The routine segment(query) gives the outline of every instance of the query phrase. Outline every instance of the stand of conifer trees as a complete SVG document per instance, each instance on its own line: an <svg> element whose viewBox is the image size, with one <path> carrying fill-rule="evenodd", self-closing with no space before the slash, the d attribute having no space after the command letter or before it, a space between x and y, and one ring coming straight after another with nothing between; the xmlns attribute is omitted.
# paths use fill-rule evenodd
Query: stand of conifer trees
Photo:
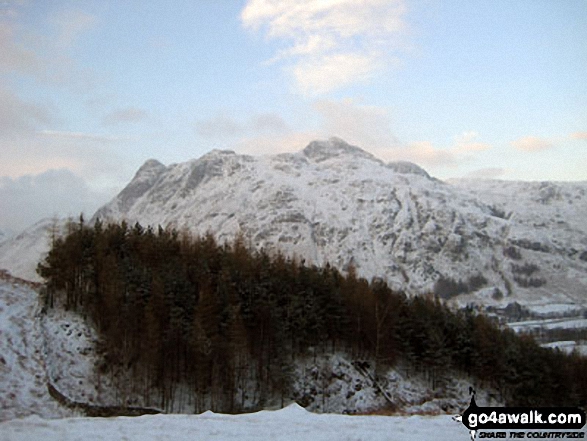
<svg viewBox="0 0 587 441"><path fill-rule="evenodd" d="M345 276L327 264L324 268L310 267L281 255L248 250L241 236L230 244L218 245L212 236L192 237L189 233L137 225L96 223L90 227L81 222L69 224L65 236L53 238L53 246L37 272L46 280L47 304L79 311L98 328L105 356L104 373L123 380L121 402L131 396L144 396L144 404L172 411L187 403L197 411L207 410L235 412L261 407L270 398L291 396L293 365L297 357L343 350L356 359L373 359L377 370L388 368L401 360L415 372L427 374L432 388L436 388L457 371L467 373L486 385L496 388L510 405L569 406L584 404L587 399L587 359L539 347L533 340L499 328L487 318L468 310L453 312L434 296L408 298L401 293L392 292L383 281L359 279L351 267Z"/></svg>

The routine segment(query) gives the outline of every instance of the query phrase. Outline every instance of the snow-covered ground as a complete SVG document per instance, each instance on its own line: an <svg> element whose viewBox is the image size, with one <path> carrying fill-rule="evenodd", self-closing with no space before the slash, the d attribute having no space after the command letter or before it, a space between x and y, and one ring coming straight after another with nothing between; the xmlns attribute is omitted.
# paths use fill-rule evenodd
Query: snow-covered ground
<svg viewBox="0 0 587 441"><path fill-rule="evenodd" d="M547 303L549 304L535 305L531 305L527 306L531 313L541 316L547 317L559 315L572 315L583 312L582 306L572 303Z"/></svg>
<svg viewBox="0 0 587 441"><path fill-rule="evenodd" d="M99 405L116 405L116 393L108 375L100 375L97 368L100 358L96 352L98 337L96 330L87 324L81 316L72 311L67 311L61 308L50 308L40 318L45 344L44 352L46 360L46 369L48 378L55 387L73 401Z"/></svg>
<svg viewBox="0 0 587 441"><path fill-rule="evenodd" d="M557 348L564 352L569 353L575 351L584 356L587 356L587 342L583 341L579 342L571 340L569 341L557 341L543 344L542 347L553 348Z"/></svg>
<svg viewBox="0 0 587 441"><path fill-rule="evenodd" d="M152 416L107 418L71 418L56 420L44 420L38 417L32 417L0 423L0 441L36 440L53 441L66 441L81 440L88 441L111 440L139 441L186 440L194 441L205 440L227 441L231 440L316 441L422 441L426 440L445 441L466 441L471 439L468 431L463 424L455 421L449 416L412 416L406 417L392 416L351 416L328 414L315 414L308 412L295 403L279 411L268 411L239 415L228 415L206 412L200 415L156 415ZM575 431L586 433L585 428Z"/></svg>
<svg viewBox="0 0 587 441"><path fill-rule="evenodd" d="M380 440L414 441L418 440L457 441L470 439L467 429L460 423L454 422L450 416L427 417L423 416L397 417L375 416L349 416L329 414L315 414L308 412L295 403L279 411L268 411L239 415L226 415L209 412L199 415L160 415L131 418L72 418L56 420L44 420L38 417L32 417L0 423L0 437L1 441L31 440L58 441L81 440L125 440L129 441L190 440L237 440L241 441L254 440L310 440L314 441L355 440L373 441Z"/></svg>
<svg viewBox="0 0 587 441"><path fill-rule="evenodd" d="M31 281L40 282L41 278L36 273L37 264L46 255L50 248L52 230L57 234L61 229L66 221L46 218L36 223L17 235L0 242L0 269L8 269L12 275L18 277Z"/></svg>
<svg viewBox="0 0 587 441"><path fill-rule="evenodd" d="M48 393L48 383L54 387L70 401L99 406L120 405L121 391L113 383L111 376L99 373L100 356L96 352L97 333L76 313L53 307L42 315L37 291L33 287L7 276L0 284L0 387L4 393L0 398L0 421L34 414L49 418L71 415L71 411L58 405ZM296 360L294 369L296 374L291 397L310 411L321 413L364 413L387 407L386 399L368 376L354 368L351 355L341 352L326 355L320 354ZM401 366L380 373L378 383L405 414L436 414L461 412L467 405L469 385L478 389L478 400L488 405L499 405L495 395L472 383L471 379L458 377L447 378L443 389L432 390L423 375L405 371ZM157 402L145 401L143 395L125 391L127 405L157 407ZM189 414L194 413L193 403L183 400L184 405L175 405L165 410ZM116 380L124 388L124 375L117 373ZM249 408L255 408L256 403L250 403ZM280 400L272 404L278 405Z"/></svg>
<svg viewBox="0 0 587 441"><path fill-rule="evenodd" d="M558 319L535 320L530 320L508 323L508 326L516 332L527 331L534 329L580 329L587 328L587 319L583 318L556 318Z"/></svg>
<svg viewBox="0 0 587 441"><path fill-rule="evenodd" d="M47 417L71 416L71 412L63 408L51 398L47 390L47 379L45 374L42 333L38 316L40 309L38 302L38 295L36 291L25 285L0 279L0 421L34 414Z"/></svg>

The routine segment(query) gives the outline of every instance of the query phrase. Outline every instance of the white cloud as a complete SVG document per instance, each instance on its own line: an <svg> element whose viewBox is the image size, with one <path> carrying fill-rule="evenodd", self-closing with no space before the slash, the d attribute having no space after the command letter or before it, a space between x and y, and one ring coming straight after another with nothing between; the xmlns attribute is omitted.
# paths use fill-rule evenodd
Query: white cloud
<svg viewBox="0 0 587 441"><path fill-rule="evenodd" d="M291 63L290 69L300 90L309 94L321 94L360 81L368 80L375 72L392 59L391 53L403 47L401 40L407 27L404 18L406 8L404 0L249 0L241 14L242 23L247 28L256 32L264 30L267 39L280 41L282 47L270 62L283 61Z"/></svg>
<svg viewBox="0 0 587 441"><path fill-rule="evenodd" d="M371 54L344 53L319 57L308 57L298 62L293 68L293 74L300 89L303 93L308 95L315 94L324 94L335 88L339 88L360 82L364 82L371 78L381 63L378 59L377 54Z"/></svg>
<svg viewBox="0 0 587 441"><path fill-rule="evenodd" d="M331 136L338 136L350 143L369 151L377 157L387 161L405 160L414 162L422 166L433 169L445 167L455 167L464 161L468 161L478 152L490 149L491 145L481 142L479 133L473 131L465 132L455 137L453 145L443 148L439 148L429 141L412 142L407 144L400 142L394 134L391 110L385 107L365 105L351 99L337 100L318 100L312 106L321 118L320 127L316 132L322 138L327 138Z"/></svg>
<svg viewBox="0 0 587 441"><path fill-rule="evenodd" d="M65 131L49 130L19 133L18 136L4 138L0 137L0 149L2 156L0 163L0 176L9 176L15 179L26 174L37 175L51 169L64 168L82 176L86 179L93 181L105 180L109 182L118 181L127 172L125 163L121 161L119 150L122 138L115 137L99 134Z"/></svg>
<svg viewBox="0 0 587 441"><path fill-rule="evenodd" d="M244 131L241 138L237 143L237 149L254 154L270 154L297 151L303 148L310 142L317 139L326 139L332 136L337 136L350 143L370 151L377 156L380 151L397 145L397 140L392 131L392 123L389 110L383 107L364 105L356 100L348 99L338 100L320 100L314 101L304 114L305 121L316 121L316 128L312 129L298 130L287 125L281 117L271 114L271 118L277 118L275 130L252 130Z"/></svg>
<svg viewBox="0 0 587 441"><path fill-rule="evenodd" d="M0 229L5 230L20 231L42 218L56 216L77 215L83 211L89 216L110 198L114 195L108 191L97 192L91 189L83 178L68 170L60 169L52 169L36 175L27 175L13 179L5 176L0 178L0 204L3 208L0 212Z"/></svg>
<svg viewBox="0 0 587 441"><path fill-rule="evenodd" d="M516 149L524 152L533 153L543 151L552 148L553 144L549 141L538 137L530 136L526 136L528 137L523 137L511 142L511 145Z"/></svg>
<svg viewBox="0 0 587 441"><path fill-rule="evenodd" d="M458 165L458 155L451 149L440 149L436 147L429 141L415 142L403 147L386 149L380 152L382 158L388 161L407 160L415 163L425 168L434 168L439 167L454 166Z"/></svg>
<svg viewBox="0 0 587 441"><path fill-rule="evenodd" d="M480 138L479 134L475 131L467 131L469 132L464 132L454 138L454 145L453 149L457 152L465 154L466 153L476 152L488 150L492 147L489 144L480 142Z"/></svg>
<svg viewBox="0 0 587 441"><path fill-rule="evenodd" d="M299 151L311 141L317 139L326 139L336 136L371 153L382 160L389 161L405 160L414 162L428 169L432 172L448 167L454 168L473 159L476 153L489 149L490 145L480 141L481 137L477 132L471 131L455 136L453 145L441 148L426 140L417 142L401 143L393 133L392 111L386 107L367 105L353 99L331 100L315 100L307 111L306 119L318 121L315 129L297 131L292 128L277 134L246 133L236 144L238 150L254 154L272 154Z"/></svg>

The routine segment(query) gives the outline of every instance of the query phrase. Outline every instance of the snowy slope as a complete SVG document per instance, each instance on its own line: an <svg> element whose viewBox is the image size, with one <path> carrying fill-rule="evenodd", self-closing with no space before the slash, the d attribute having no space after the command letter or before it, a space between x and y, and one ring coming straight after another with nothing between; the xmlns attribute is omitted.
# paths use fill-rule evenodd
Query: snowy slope
<svg viewBox="0 0 587 441"><path fill-rule="evenodd" d="M222 241L242 232L252 245L303 257L307 263L321 265L329 262L342 269L352 262L363 277L383 277L394 287L412 293L429 292L440 277L466 281L480 273L488 282L472 296L462 296L462 302L477 301L504 305L514 300L537 306L553 302L585 304L587 287L587 183L538 183L486 181L459 181L444 183L432 178L418 166L406 162L386 164L370 154L333 137L327 141L314 141L299 153L260 157L238 155L230 151L213 151L198 159L167 167L154 160L147 161L124 190L95 214L96 218L184 228L199 233L212 232Z"/></svg>
<svg viewBox="0 0 587 441"><path fill-rule="evenodd" d="M352 263L365 278L384 277L392 287L413 294L430 292L441 279L468 282L475 276L482 275L487 282L452 300L462 305L471 302L502 307L514 301L536 308L554 303L587 307L587 183L519 182L455 180L445 183L431 177L417 165L405 162L385 163L370 154L333 137L327 141L315 141L298 153L256 157L215 150L198 159L166 166L155 160L148 160L122 192L98 211L92 218L185 228L200 234L211 232L223 242L242 232L253 247L277 250L304 258L307 263L321 265L328 262L343 270ZM52 220L45 220L0 245L0 266L21 277L38 281L35 269L38 259L47 251Z"/></svg>
<svg viewBox="0 0 587 441"><path fill-rule="evenodd" d="M266 411L245 415L226 415L209 412L199 415L168 415L144 416L136 418L75 418L47 421L36 417L0 423L0 440L9 441L40 439L47 441L99 440L156 441L163 440L188 441L211 440L226 441L230 440L315 441L421 441L425 440L446 441L465 441L471 439L468 431L463 424L455 421L449 416L428 417L424 416L398 417L374 416L348 416L328 414L317 415L306 411L298 405L294 404L279 411ZM585 429L573 431L584 437ZM539 432L533 429L532 434Z"/></svg>
<svg viewBox="0 0 587 441"><path fill-rule="evenodd" d="M55 387L71 401L93 405L117 405L116 392L109 377L105 375L100 375L98 367L102 359L97 353L98 333L81 316L72 311L67 311L62 308L50 308L40 318L45 345L44 352L47 378L51 383Z"/></svg>
<svg viewBox="0 0 587 441"><path fill-rule="evenodd" d="M59 230L64 222L47 218L39 221L19 234L0 243L0 269L7 269L13 276L32 281L41 281L41 278L37 275L36 270L37 265L40 259L49 251L51 230Z"/></svg>
<svg viewBox="0 0 587 441"><path fill-rule="evenodd" d="M184 440L281 440L285 441L294 440L330 441L335 440L396 440L400 441L421 440L469 440L469 433L463 425L452 420L450 416L428 417L419 416L405 417L321 415L311 413L294 404L279 411L262 411L257 413L241 415L226 415L209 412L200 415L182 416L159 415L134 418L93 419L83 418L47 421L36 418L11 421L0 424L0 438L4 441L42 439L47 441L56 440L64 441L81 439L104 440L113 440L117 439L149 441L173 439L177 441Z"/></svg>
<svg viewBox="0 0 587 441"><path fill-rule="evenodd" d="M45 372L45 364L42 331L39 317L40 309L37 292L28 286L5 279L0 279L0 421L33 414L45 417L58 417L72 414L68 410L63 408L51 398L47 390L47 378Z"/></svg>
<svg viewBox="0 0 587 441"><path fill-rule="evenodd" d="M0 283L0 378L0 421L33 414L51 418L72 414L72 410L61 407L48 393L49 383L68 401L93 406L117 406L122 402L134 406L151 407L159 403L148 401L141 391L132 391L125 388L126 373L118 372L113 377L101 371L102 359L96 350L98 337L94 329L76 313L59 308L49 309L43 313L39 300L39 295L34 288L1 272ZM352 413L363 413L387 407L387 402L370 377L353 366L352 357L342 351L334 354L311 356L294 360L294 378L290 399L295 400L309 410L317 412ZM497 394L491 393L469 379L456 375L450 376L442 388L431 390L429 381L421 374L412 372L408 376L401 365L381 373L378 382L399 410L407 414L432 414L453 413L466 408L468 401L468 389L471 385L478 390L479 403L498 405ZM195 413L193 400L181 399L179 392L178 401L163 410L191 414ZM279 407L283 405L281 397L268 397L266 405ZM249 408L258 408L259 402L250 402Z"/></svg>

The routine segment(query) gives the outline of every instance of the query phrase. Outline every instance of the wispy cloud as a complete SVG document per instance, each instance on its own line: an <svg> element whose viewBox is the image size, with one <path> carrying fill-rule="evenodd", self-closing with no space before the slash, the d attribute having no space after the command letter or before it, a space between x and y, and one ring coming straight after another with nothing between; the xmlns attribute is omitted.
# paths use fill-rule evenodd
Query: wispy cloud
<svg viewBox="0 0 587 441"><path fill-rule="evenodd" d="M0 176L6 176L15 179L25 175L38 175L52 169L66 169L80 176L91 183L102 182L109 186L122 185L128 178L128 165L121 160L120 149L120 143L126 139L99 134L52 130L40 130L35 132L27 132L11 138L0 138L0 150L2 157L0 164Z"/></svg>
<svg viewBox="0 0 587 441"><path fill-rule="evenodd" d="M352 144L360 146L371 151L375 154L381 150L397 145L398 142L392 131L392 123L389 110L383 107L366 105L354 99L332 100L315 100L306 111L305 118L316 122L316 128L298 130L294 127L290 127L279 115L271 114L261 115L260 120L272 120L271 126L257 124L257 119L253 118L249 123L243 124L232 121L243 129L240 134L240 139L237 144L240 150L256 154L270 154L297 151L304 147L311 141L317 139L326 139L332 136L337 136Z"/></svg>
<svg viewBox="0 0 587 441"><path fill-rule="evenodd" d="M576 132L571 134L570 137L571 139L578 140L587 140L587 131L583 132Z"/></svg>
<svg viewBox="0 0 587 441"><path fill-rule="evenodd" d="M464 132L454 138L455 143L453 149L458 152L463 153L468 153L488 150L492 147L489 144L481 142L479 134L475 131L467 131L469 132Z"/></svg>
<svg viewBox="0 0 587 441"><path fill-rule="evenodd" d="M54 28L55 36L55 44L61 49L69 49L76 40L83 34L95 27L97 21L96 17L80 10L64 10L51 17L51 22Z"/></svg>
<svg viewBox="0 0 587 441"><path fill-rule="evenodd" d="M298 87L303 92L309 94L321 94L360 81L367 80L387 63L393 60L392 53L403 47L401 40L407 27L404 18L407 9L404 0L307 0L295 1L273 0L249 0L241 14L242 23L246 28L256 32L263 30L268 40L278 40L282 47L270 62L284 61L288 64Z"/></svg>
<svg viewBox="0 0 587 441"><path fill-rule="evenodd" d="M78 132L66 131L46 130L42 130L37 133L43 136L62 139L63 140L88 141L92 141L102 143L108 143L122 141L123 138L91 133Z"/></svg>
<svg viewBox="0 0 587 441"><path fill-rule="evenodd" d="M26 75L40 76L44 70L43 65L44 62L39 54L19 41L17 37L18 33L18 27L12 22L13 16L9 16L0 16L0 73L9 73L14 72L28 74Z"/></svg>
<svg viewBox="0 0 587 441"><path fill-rule="evenodd" d="M196 121L195 126L196 133L200 136L208 140L226 138L230 138L240 136L245 132L243 128L236 120L226 115L221 114L208 119Z"/></svg>
<svg viewBox="0 0 587 441"><path fill-rule="evenodd" d="M0 177L0 204L3 208L0 212L0 226L10 230L19 231L42 218L57 215L77 215L81 211L91 214L102 204L113 196L112 191L103 190L99 191L92 190L83 178L66 169L52 169L39 174L32 174L21 176L17 178Z"/></svg>
<svg viewBox="0 0 587 441"><path fill-rule="evenodd" d="M533 136L526 136L528 137L523 137L511 142L511 145L516 149L523 152L533 153L542 151L550 149L554 146L551 142L545 139Z"/></svg>
<svg viewBox="0 0 587 441"><path fill-rule="evenodd" d="M434 172L447 167L454 168L473 159L477 153L490 149L491 145L485 143L476 131L469 131L455 136L452 145L440 147L427 140L417 142L403 143L394 135L392 113L390 109L380 106L367 105L354 99L332 100L315 100L307 112L307 117L318 121L315 129L297 131L293 128L274 134L248 133L237 142L238 149L252 154L271 154L298 151L311 141L317 139L326 139L332 136L337 136L370 152L380 159L387 161L405 160L414 162Z"/></svg>
<svg viewBox="0 0 587 441"><path fill-rule="evenodd" d="M305 94L323 94L328 92L333 89L344 87L359 82L364 82L370 79L382 64L379 57L374 54L346 53L338 53L340 54L329 55L321 57L313 57L299 60L293 68L293 75L300 90Z"/></svg>
<svg viewBox="0 0 587 441"><path fill-rule="evenodd" d="M133 107L127 107L129 108L120 109L112 111L105 115L103 119L102 118L102 123L107 126L114 126L124 124L141 122L147 118L147 112L141 109Z"/></svg>
<svg viewBox="0 0 587 441"><path fill-rule="evenodd" d="M322 137L339 136L348 142L373 150L385 149L398 145L398 141L393 132L390 110L384 107L364 104L360 101L346 98L342 100L318 100L314 102L312 108L320 117L320 132Z"/></svg>
<svg viewBox="0 0 587 441"><path fill-rule="evenodd" d="M271 135L283 133L288 130L287 124L281 116L271 113L266 113L255 115L246 120L238 120L227 114L221 113L211 118L195 121L195 130L198 135L207 140L215 141L224 140L229 141L244 137L251 137Z"/></svg>
<svg viewBox="0 0 587 441"><path fill-rule="evenodd" d="M459 158L457 153L452 149L444 149L438 148L429 141L420 141L411 143L406 146L395 148L391 148L380 152L382 158L388 161L405 160L413 162L426 168L430 167L434 168L439 167L453 167L458 165Z"/></svg>
<svg viewBox="0 0 587 441"><path fill-rule="evenodd" d="M47 125L53 121L52 115L48 107L27 102L19 98L15 93L0 86L0 137L6 137L7 135L20 134L30 132Z"/></svg>
<svg viewBox="0 0 587 441"><path fill-rule="evenodd" d="M35 30L23 25L23 18L33 6L23 1L12 1L3 9L0 3L0 74L14 74L28 76L40 82L61 85L86 90L92 79L88 70L81 71L70 54L70 50L82 35L94 27L96 20L94 16L77 10L63 10L58 13L49 15L41 27Z"/></svg>
<svg viewBox="0 0 587 441"><path fill-rule="evenodd" d="M266 132L279 133L287 130L287 124L284 119L280 116L276 114L270 113L264 113L266 114L255 115L251 120L251 125L253 130L257 132Z"/></svg>

